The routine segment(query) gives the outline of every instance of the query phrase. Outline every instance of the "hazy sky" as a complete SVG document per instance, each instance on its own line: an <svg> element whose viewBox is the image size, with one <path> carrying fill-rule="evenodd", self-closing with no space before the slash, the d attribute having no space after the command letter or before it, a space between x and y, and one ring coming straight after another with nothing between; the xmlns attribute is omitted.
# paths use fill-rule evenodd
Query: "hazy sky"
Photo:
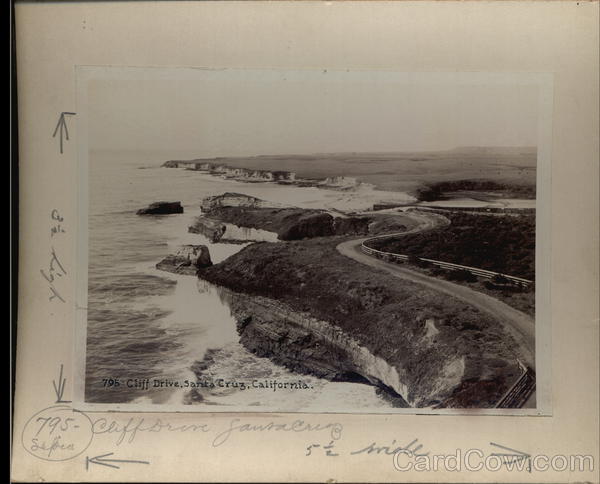
<svg viewBox="0 0 600 484"><path fill-rule="evenodd" d="M460 146L535 146L537 142L537 87L530 86L495 85L401 84L364 81L330 82L203 80L94 80L89 82L89 143L92 150L190 151L202 156L377 151L412 151L445 149Z"/></svg>

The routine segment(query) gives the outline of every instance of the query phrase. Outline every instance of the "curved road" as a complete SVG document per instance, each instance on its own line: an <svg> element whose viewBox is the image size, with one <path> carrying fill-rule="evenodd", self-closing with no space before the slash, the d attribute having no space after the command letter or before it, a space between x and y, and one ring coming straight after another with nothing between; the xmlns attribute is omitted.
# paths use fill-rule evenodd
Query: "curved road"
<svg viewBox="0 0 600 484"><path fill-rule="evenodd" d="M363 264L385 271L396 277L414 282L444 294L450 295L494 317L514 338L518 346L518 352L520 360L534 370L535 368L535 326L534 321L531 317L488 295L448 281L428 276L416 271L405 268L398 265L375 258L366 254L361 251L361 246L364 241L375 238L371 237L356 239L340 243L336 249L343 255ZM405 213L417 220L420 225L410 231L396 234L389 234L380 237L387 237L422 231L432 228L439 224L440 219L430 218L421 214Z"/></svg>

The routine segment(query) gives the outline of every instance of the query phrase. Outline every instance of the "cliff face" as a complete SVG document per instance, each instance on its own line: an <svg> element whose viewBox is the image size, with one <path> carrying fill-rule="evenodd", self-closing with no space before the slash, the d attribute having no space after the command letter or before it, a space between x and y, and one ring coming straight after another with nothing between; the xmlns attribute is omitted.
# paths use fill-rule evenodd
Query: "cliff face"
<svg viewBox="0 0 600 484"><path fill-rule="evenodd" d="M195 233L203 235L213 243L217 243L222 238L226 231L226 225L216 220L201 216L195 218L191 226L188 227L188 233Z"/></svg>
<svg viewBox="0 0 600 484"><path fill-rule="evenodd" d="M299 373L306 373L334 381L351 381L367 383L383 388L395 397L402 397L399 403L409 406L407 401L409 397L408 390L397 369L372 354L335 325L313 318L306 314L297 313L278 301L262 297L252 297L221 289L237 322L237 328L240 335L240 341L249 351L262 357L268 357L277 363Z"/></svg>
<svg viewBox="0 0 600 484"><path fill-rule="evenodd" d="M353 177L341 176L336 176L332 177L328 177L323 180L318 185L327 188L342 190L350 190L358 187L361 183L359 180Z"/></svg>
<svg viewBox="0 0 600 484"><path fill-rule="evenodd" d="M216 165L209 163L195 163L195 170L208 171L209 173L222 175L228 178L234 178L239 180L272 182L277 181L295 181L295 174L290 172L280 171L256 170L232 167L224 165Z"/></svg>
<svg viewBox="0 0 600 484"><path fill-rule="evenodd" d="M250 205L230 206L220 206L215 204L208 210L208 218L198 218L194 230L203 230L199 223L206 225L212 231L212 223L223 222L243 227L265 230L276 233L279 240L288 241L319 237L324 237L336 235L361 235L369 233L369 227L372 219L368 217L334 217L328 213L318 210L308 210L296 208L282 208L254 207ZM215 222L207 222L210 218Z"/></svg>
<svg viewBox="0 0 600 484"><path fill-rule="evenodd" d="M448 361L441 372L427 374L428 383L417 385L414 376L405 368L397 363L393 364L374 354L334 324L314 318L305 313L298 313L279 301L263 297L238 294L225 290L223 296L230 307L236 321L241 343L250 351L258 356L265 357L298 373L306 373L333 381L345 381L371 384L384 390L393 400L395 406L408 407L426 407L442 403L446 407L450 401L460 406L460 400L453 398L453 393L462 386L465 369L465 358L458 358ZM424 345L432 342L431 331L429 329L424 337ZM426 326L432 326L431 320Z"/></svg>
<svg viewBox="0 0 600 484"><path fill-rule="evenodd" d="M236 179L241 181L272 182L291 182L295 181L296 177L295 173L287 171L277 170L266 170L242 168L227 165L218 163L216 158L214 161L198 160L170 160L163 163L162 167L173 168L183 168L196 171L200 171L219 176Z"/></svg>
<svg viewBox="0 0 600 484"><path fill-rule="evenodd" d="M263 230L258 230L245 226L240 226L229 223L224 223L219 219L215 219L203 216L197 216L188 228L188 233L195 233L203 235L213 243L229 243L238 244L255 241L264 241L277 242L277 234Z"/></svg>

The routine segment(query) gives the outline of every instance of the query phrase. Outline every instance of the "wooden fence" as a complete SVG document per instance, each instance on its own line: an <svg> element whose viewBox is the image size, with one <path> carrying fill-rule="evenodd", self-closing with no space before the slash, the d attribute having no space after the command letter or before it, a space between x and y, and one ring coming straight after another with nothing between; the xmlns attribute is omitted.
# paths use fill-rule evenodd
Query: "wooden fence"
<svg viewBox="0 0 600 484"><path fill-rule="evenodd" d="M424 258L416 258L419 260L441 268L447 270L464 270L476 276L488 279L492 279L496 276L501 276L512 283L523 287L527 287L534 283L533 281L500 273L462 265L456 264ZM407 261L409 256L405 255L381 251L372 248L365 245L373 238L363 242L361 246L361 251L366 254L389 261ZM375 238L382 238L381 236Z"/></svg>

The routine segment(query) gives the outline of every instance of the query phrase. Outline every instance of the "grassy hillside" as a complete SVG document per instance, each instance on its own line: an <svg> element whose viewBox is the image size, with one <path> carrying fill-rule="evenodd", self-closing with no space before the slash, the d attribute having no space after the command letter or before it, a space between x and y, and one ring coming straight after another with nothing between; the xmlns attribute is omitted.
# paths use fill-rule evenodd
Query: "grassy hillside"
<svg viewBox="0 0 600 484"><path fill-rule="evenodd" d="M449 199L459 194L469 197L475 192L481 192L493 195L497 197L505 197L529 199L535 199L536 193L536 189L535 184L527 184L503 183L496 181L482 179L480 180L457 180L432 183L425 185L417 190L416 196L419 201L433 201Z"/></svg>
<svg viewBox="0 0 600 484"><path fill-rule="evenodd" d="M322 210L316 210L296 208L217 207L210 210L205 216L216 221L230 223L238 226L265 230L277 233L280 240L298 240L309 238L339 235L362 235L403 230L414 225L414 219L398 214L391 215L377 214L371 216L335 217Z"/></svg>
<svg viewBox="0 0 600 484"><path fill-rule="evenodd" d="M533 280L535 279L535 215L509 216L477 215L466 213L443 212L452 225L430 231L406 235L395 238L375 240L368 243L371 247L383 251L415 256L470 266Z"/></svg>

